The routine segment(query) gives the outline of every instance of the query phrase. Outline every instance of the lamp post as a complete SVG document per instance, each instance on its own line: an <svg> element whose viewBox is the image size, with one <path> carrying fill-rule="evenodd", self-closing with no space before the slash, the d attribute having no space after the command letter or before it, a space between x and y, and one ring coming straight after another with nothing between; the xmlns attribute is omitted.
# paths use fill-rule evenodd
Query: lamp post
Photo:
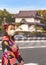
<svg viewBox="0 0 46 65"><path fill-rule="evenodd" d="M6 18L4 16L3 21L6 22Z"/></svg>
<svg viewBox="0 0 46 65"><path fill-rule="evenodd" d="M15 22L15 20L14 16L10 17L12 18L12 22Z"/></svg>

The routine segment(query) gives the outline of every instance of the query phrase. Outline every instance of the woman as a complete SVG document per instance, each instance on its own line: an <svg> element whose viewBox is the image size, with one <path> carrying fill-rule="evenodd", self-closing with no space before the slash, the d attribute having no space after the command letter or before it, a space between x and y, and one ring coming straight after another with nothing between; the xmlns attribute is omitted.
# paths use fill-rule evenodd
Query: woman
<svg viewBox="0 0 46 65"><path fill-rule="evenodd" d="M5 35L3 36L2 43L2 48L3 52L2 57L2 65L23 65L24 62L19 52L19 50L18 46L15 42L13 37L15 33L15 28L14 24L5 24L4 23L3 28L5 32Z"/></svg>

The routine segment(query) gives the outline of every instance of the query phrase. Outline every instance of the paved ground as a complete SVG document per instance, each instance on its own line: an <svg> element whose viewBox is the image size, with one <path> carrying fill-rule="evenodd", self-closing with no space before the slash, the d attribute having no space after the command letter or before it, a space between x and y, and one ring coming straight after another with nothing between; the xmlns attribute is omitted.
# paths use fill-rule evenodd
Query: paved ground
<svg viewBox="0 0 46 65"><path fill-rule="evenodd" d="M46 65L46 48L36 48L32 49L22 49L20 50L23 57L25 61L25 63L38 63L40 65Z"/></svg>
<svg viewBox="0 0 46 65"><path fill-rule="evenodd" d="M30 41L16 41L17 44L18 42L19 47L30 47L41 46L46 46L46 40L32 40Z"/></svg>

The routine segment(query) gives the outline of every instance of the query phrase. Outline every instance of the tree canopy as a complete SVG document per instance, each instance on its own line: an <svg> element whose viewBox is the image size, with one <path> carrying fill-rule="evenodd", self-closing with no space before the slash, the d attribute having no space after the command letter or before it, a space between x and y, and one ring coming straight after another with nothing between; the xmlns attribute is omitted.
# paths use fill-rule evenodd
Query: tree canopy
<svg viewBox="0 0 46 65"><path fill-rule="evenodd" d="M46 27L46 10L38 10L38 15L42 16L41 23L45 24Z"/></svg>
<svg viewBox="0 0 46 65"><path fill-rule="evenodd" d="M0 25L4 22L2 21L10 22L14 21L12 17L12 13L11 15L5 8L4 10L0 10Z"/></svg>

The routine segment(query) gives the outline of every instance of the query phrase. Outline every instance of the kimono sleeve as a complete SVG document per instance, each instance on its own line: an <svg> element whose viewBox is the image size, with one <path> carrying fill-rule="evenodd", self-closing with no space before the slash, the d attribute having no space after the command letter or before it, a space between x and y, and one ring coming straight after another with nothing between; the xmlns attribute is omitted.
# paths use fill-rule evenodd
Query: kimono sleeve
<svg viewBox="0 0 46 65"><path fill-rule="evenodd" d="M10 50L11 52L11 50L8 44L8 41L3 41L2 44L2 48L3 52Z"/></svg>

